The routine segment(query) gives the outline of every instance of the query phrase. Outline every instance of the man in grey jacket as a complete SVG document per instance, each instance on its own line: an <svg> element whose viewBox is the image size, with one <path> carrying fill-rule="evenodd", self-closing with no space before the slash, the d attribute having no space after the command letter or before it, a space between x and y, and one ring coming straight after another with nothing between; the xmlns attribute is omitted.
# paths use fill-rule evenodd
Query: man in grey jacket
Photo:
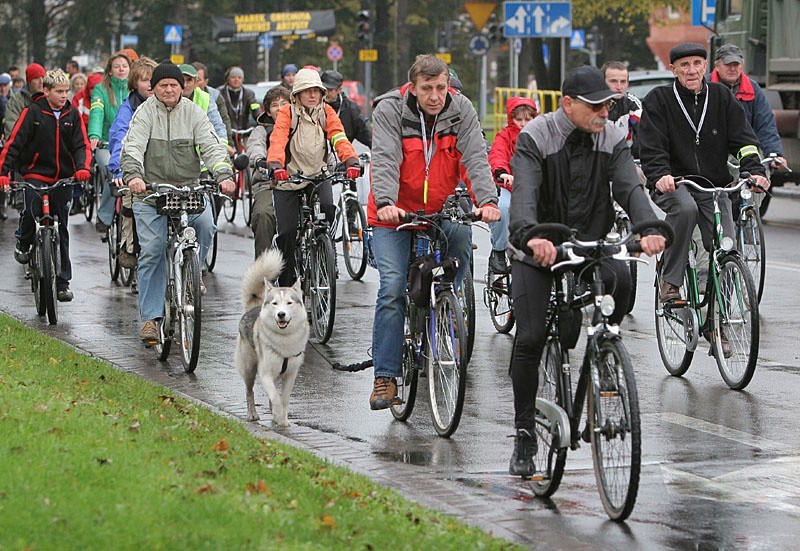
<svg viewBox="0 0 800 551"><path fill-rule="evenodd" d="M154 95L142 104L134 114L127 134L123 141L121 164L125 182L134 196L133 207L141 249L138 268L139 288L139 306L142 323L140 339L148 346L156 343L158 338L157 321L164 316L164 297L167 281L165 254L168 220L166 216L158 214L154 204L145 201L146 183L167 183L180 186L196 182L201 172L201 159L219 184L222 192L229 194L233 192L232 170L226 147L218 139L206 113L198 106L181 94L184 78L179 67L166 61L155 68L151 80ZM216 230L210 207L207 203L204 213L190 217L190 223L196 230L200 245L199 260L202 266Z"/></svg>

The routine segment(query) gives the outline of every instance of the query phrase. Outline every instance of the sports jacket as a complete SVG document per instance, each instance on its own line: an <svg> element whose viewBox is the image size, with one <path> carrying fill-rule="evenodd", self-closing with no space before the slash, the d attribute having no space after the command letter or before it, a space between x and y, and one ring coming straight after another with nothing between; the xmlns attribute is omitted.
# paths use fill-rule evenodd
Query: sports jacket
<svg viewBox="0 0 800 551"><path fill-rule="evenodd" d="M89 113L88 132L89 138L96 138L107 142L110 128L121 106L127 97L128 93L127 86L127 79L121 79L113 76L110 78L111 90L111 94L101 81L93 88L90 115Z"/></svg>
<svg viewBox="0 0 800 551"><path fill-rule="evenodd" d="M91 157L87 135L77 110L69 103L65 104L58 119L43 95L39 94L34 102L22 111L0 155L0 174L7 175L12 174L13 170L18 170L26 180L33 179L50 185L60 179L73 176L76 171L82 169L89 170L91 166Z"/></svg>
<svg viewBox="0 0 800 551"><path fill-rule="evenodd" d="M594 134L578 129L570 120L561 107L557 111L538 116L521 131L511 165L515 178L509 225L511 247L530 254L526 244L534 235L534 228L538 223L556 222L577 229L579 239L594 240L605 236L614 225L615 215L611 196L625 209L634 224L657 218L640 184L626 139L626 132L609 121L601 133Z"/></svg>
<svg viewBox="0 0 800 551"><path fill-rule="evenodd" d="M372 142L372 131L368 121L364 118L358 105L344 94L340 93L335 102L329 104L336 112L340 119L345 131L346 136L351 143L356 140L371 148Z"/></svg>
<svg viewBox="0 0 800 551"><path fill-rule="evenodd" d="M373 114L373 136L371 182L368 208L369 224L390 227L394 225L377 220L377 210L390 204L409 212L424 210L427 214L440 211L447 197L452 194L462 178L462 163L470 182L477 206L497 205L497 191L490 172L485 143L477 114L469 99L459 94L448 93L444 107L438 116L433 131L433 151L429 168L427 198L424 187L426 165L419 111L416 98L409 90L410 84L377 97Z"/></svg>
<svg viewBox="0 0 800 551"><path fill-rule="evenodd" d="M249 116L252 111L255 120L262 113L261 104L257 101L253 92L249 89L243 86L238 90L232 90L226 85L222 85L218 89L225 102L228 114L230 118L232 130L243 130L250 127L249 120ZM230 136L231 142L232 143L232 136Z"/></svg>
<svg viewBox="0 0 800 551"><path fill-rule="evenodd" d="M512 117L513 111L518 107L525 105L531 107L534 111L534 117L539 113L533 100L529 98L519 97L514 96L508 99L506 107L508 121L506 127L501 130L496 136L488 155L488 159L492 173L496 180L498 185L510 191L512 187L499 179L501 174L513 174L510 167L510 161L515 151L517 139L521 130L514 121Z"/></svg>

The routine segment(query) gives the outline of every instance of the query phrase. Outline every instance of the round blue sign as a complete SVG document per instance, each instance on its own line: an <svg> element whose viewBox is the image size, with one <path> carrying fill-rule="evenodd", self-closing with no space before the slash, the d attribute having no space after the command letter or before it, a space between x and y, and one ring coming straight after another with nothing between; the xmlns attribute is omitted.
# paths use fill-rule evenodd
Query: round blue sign
<svg viewBox="0 0 800 551"><path fill-rule="evenodd" d="M470 38L467 45L469 52L477 56L481 56L487 54L491 46L489 38L485 34L479 33L475 33Z"/></svg>

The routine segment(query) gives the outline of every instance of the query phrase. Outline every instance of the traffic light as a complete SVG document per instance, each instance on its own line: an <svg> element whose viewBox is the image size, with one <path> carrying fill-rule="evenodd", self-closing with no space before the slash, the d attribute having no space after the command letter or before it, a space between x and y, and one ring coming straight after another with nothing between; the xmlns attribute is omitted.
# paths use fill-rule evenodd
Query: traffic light
<svg viewBox="0 0 800 551"><path fill-rule="evenodd" d="M438 30L436 38L436 48L438 52L443 53L450 51L450 38L445 30Z"/></svg>
<svg viewBox="0 0 800 551"><path fill-rule="evenodd" d="M485 31L488 37L493 44L504 44L507 40L503 33L504 29L504 25L502 22L498 22L496 14L492 13L488 23L485 27Z"/></svg>
<svg viewBox="0 0 800 551"><path fill-rule="evenodd" d="M371 40L372 31L371 24L371 14L369 10L363 10L358 13L357 36L358 40L362 42L369 43Z"/></svg>

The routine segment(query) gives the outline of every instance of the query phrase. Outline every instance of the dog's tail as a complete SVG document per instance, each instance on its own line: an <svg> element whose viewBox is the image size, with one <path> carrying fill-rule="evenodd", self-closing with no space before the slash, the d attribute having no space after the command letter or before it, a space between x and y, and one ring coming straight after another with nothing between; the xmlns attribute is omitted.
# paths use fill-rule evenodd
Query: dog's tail
<svg viewBox="0 0 800 551"><path fill-rule="evenodd" d="M274 248L270 248L263 252L247 270L244 274L242 286L242 297L245 311L261 305L265 294L265 280L272 282L276 280L280 274L284 266L284 261L280 250Z"/></svg>

